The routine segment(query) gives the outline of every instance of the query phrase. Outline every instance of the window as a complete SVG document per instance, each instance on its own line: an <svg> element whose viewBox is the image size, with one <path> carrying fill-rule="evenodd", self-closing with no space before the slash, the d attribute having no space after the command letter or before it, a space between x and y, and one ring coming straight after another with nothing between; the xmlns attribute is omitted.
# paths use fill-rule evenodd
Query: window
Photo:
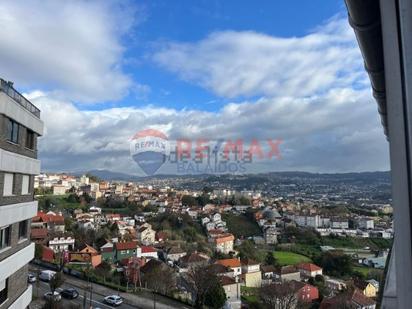
<svg viewBox="0 0 412 309"><path fill-rule="evenodd" d="M7 300L8 296L8 279L5 280L1 281L0 282L0 304L2 304Z"/></svg>
<svg viewBox="0 0 412 309"><path fill-rule="evenodd" d="M0 249L3 249L10 246L10 226L3 228L0 231Z"/></svg>
<svg viewBox="0 0 412 309"><path fill-rule="evenodd" d="M9 173L5 173L4 176L4 183L3 192L3 196L9 196L13 195L14 179L14 174Z"/></svg>
<svg viewBox="0 0 412 309"><path fill-rule="evenodd" d="M17 144L19 139L19 124L16 122L10 119L8 119L7 132L7 139L12 142Z"/></svg>
<svg viewBox="0 0 412 309"><path fill-rule="evenodd" d="M27 238L27 220L19 222L19 239Z"/></svg>
<svg viewBox="0 0 412 309"><path fill-rule="evenodd" d="M23 175L22 178L22 189L21 193L22 195L29 194L30 192L30 176L28 175Z"/></svg>
<svg viewBox="0 0 412 309"><path fill-rule="evenodd" d="M28 129L26 131L26 136L25 147L30 149L34 150L35 136L34 132Z"/></svg>

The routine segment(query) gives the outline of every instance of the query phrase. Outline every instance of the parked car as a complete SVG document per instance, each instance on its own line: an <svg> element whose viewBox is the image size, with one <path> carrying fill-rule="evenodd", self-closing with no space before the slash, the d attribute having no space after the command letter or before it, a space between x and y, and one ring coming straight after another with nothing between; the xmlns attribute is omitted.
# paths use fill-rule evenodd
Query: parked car
<svg viewBox="0 0 412 309"><path fill-rule="evenodd" d="M104 298L104 302L110 305L115 306L119 306L123 303L123 299L120 296L116 295L109 295L111 296L107 296Z"/></svg>
<svg viewBox="0 0 412 309"><path fill-rule="evenodd" d="M41 273L39 275L39 279L43 281L49 282L51 279L56 273L55 271L47 270L43 270L45 271L41 271Z"/></svg>
<svg viewBox="0 0 412 309"><path fill-rule="evenodd" d="M74 299L78 297L79 296L79 292L76 289L72 288L69 288L61 290L60 295L65 298L70 299Z"/></svg>
<svg viewBox="0 0 412 309"><path fill-rule="evenodd" d="M28 283L33 283L37 281L35 280L37 280L35 275L30 273L28 275Z"/></svg>
<svg viewBox="0 0 412 309"><path fill-rule="evenodd" d="M44 294L44 298L47 300L52 300L56 302L59 302L61 300L61 296L59 292L55 291L52 293L53 292L48 292Z"/></svg>

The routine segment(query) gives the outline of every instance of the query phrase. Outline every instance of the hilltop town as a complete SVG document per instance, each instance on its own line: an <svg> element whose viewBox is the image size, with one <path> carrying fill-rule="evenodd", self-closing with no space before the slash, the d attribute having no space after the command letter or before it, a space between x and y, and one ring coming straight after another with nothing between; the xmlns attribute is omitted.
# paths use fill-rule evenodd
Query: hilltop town
<svg viewBox="0 0 412 309"><path fill-rule="evenodd" d="M392 208L390 204L389 181L385 172L378 175L359 174L335 175L287 173L277 175L184 177L149 179L134 182L105 180L91 174L77 176L66 174L41 174L34 179L35 194L39 202L39 210L31 224L31 238L36 244L36 262L59 265L68 273L129 292L146 289L191 305L200 303L212 306L214 301L238 309L241 305L258 306L262 302L286 300L300 306L328 308L344 300L364 308L374 308L393 237ZM276 294L270 287L277 284ZM205 288L209 284L214 284L213 288Z"/></svg>

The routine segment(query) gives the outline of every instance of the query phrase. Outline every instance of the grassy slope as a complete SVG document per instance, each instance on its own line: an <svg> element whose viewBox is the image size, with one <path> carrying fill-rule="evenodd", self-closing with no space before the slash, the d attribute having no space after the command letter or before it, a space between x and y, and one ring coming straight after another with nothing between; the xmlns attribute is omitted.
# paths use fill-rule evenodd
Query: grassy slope
<svg viewBox="0 0 412 309"><path fill-rule="evenodd" d="M285 251L276 251L275 250L274 255L280 265L292 265L297 264L303 262L311 262L311 259L305 256L291 252Z"/></svg>

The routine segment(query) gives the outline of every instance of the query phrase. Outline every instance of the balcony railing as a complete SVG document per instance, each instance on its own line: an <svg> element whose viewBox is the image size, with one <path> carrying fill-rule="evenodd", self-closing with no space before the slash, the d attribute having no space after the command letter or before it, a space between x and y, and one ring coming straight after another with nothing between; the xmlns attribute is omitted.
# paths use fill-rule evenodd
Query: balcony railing
<svg viewBox="0 0 412 309"><path fill-rule="evenodd" d="M12 83L4 80L0 78L0 91L4 92L5 93L23 107L37 117L40 118L40 110L15 89L13 87Z"/></svg>

